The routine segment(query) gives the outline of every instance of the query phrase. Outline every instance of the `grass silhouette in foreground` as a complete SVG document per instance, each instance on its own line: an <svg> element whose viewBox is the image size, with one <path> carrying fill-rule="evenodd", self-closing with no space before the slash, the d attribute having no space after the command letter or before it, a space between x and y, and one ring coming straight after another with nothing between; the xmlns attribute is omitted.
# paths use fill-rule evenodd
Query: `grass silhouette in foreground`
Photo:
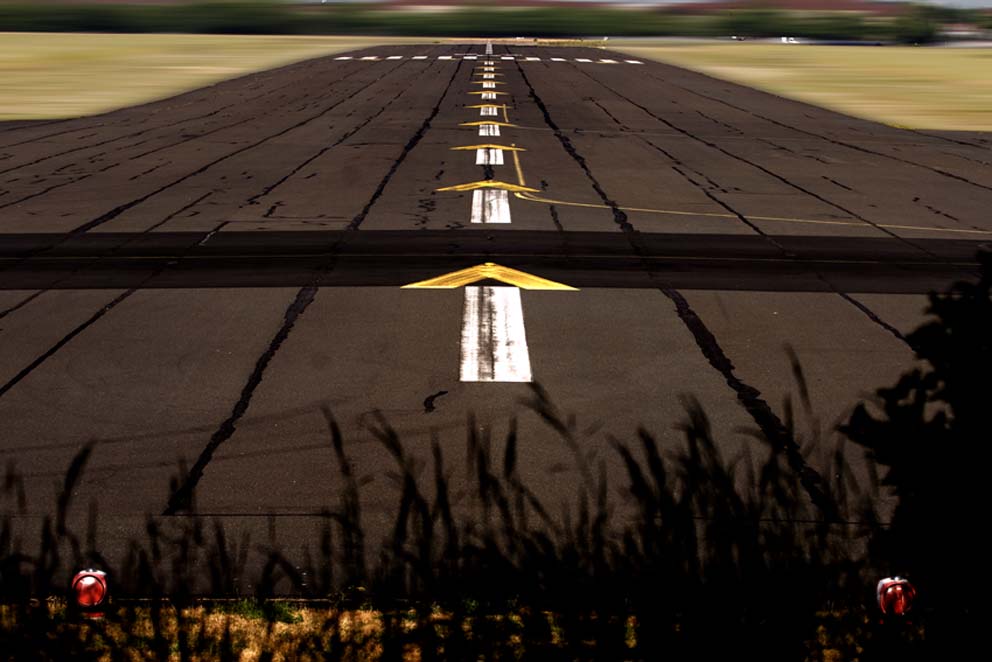
<svg viewBox="0 0 992 662"><path fill-rule="evenodd" d="M126 559L116 565L100 557L93 527L81 536L66 524L71 495L91 451L84 447L68 469L54 516L44 522L37 550L27 553L15 533L16 514L24 509L20 478L9 469L0 490L6 512L0 527L0 652L8 659L364 659L693 659L839 660L938 659L978 638L974 579L983 553L970 512L982 493L978 447L988 435L983 422L992 358L992 259L982 256L983 277L977 284L957 283L945 294L930 296L933 320L907 337L922 365L879 394L877 403L859 406L841 431L868 452L899 500L891 526L880 523L873 505L876 490L855 485L839 449L821 469L830 518L809 500L800 477L780 451L759 467L721 457L705 414L695 400L686 400L685 449L665 454L647 430L611 446L626 468L625 485L607 485L603 465L588 463L567 420L537 385L528 406L545 420L548 432L572 451L582 486L566 517L555 517L519 475L513 425L497 457L491 440L467 424L470 498L457 501L449 484L449 467L437 442L428 461L412 457L385 417L376 418L371 429L395 461L392 472L399 494L390 536L371 541L363 520L360 479L351 470L346 441L328 410L328 437L338 464L339 501L327 514L325 532L300 559L289 559L274 543L264 547L229 538L220 523L181 517L170 527L149 518L144 539L133 541ZM109 570L117 598L101 621L82 622L58 600L66 573L91 564ZM883 576L909 573L921 596L910 620L885 621L874 606L874 583ZM253 564L260 568L254 594L245 596L240 583ZM808 450L818 437L801 438L788 414L784 426L794 442ZM272 599L281 594L320 600L299 605ZM809 411L800 367L795 363L801 405Z"/></svg>

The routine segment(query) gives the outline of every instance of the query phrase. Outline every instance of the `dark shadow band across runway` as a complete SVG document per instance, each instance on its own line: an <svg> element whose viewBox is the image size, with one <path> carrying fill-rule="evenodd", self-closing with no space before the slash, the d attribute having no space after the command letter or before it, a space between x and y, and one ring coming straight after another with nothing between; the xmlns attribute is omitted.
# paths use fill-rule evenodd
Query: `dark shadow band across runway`
<svg viewBox="0 0 992 662"><path fill-rule="evenodd" d="M423 231L329 232L233 232L216 234L205 241L203 233L105 234L63 235L41 234L7 235L0 251L1 289L85 289L255 287L278 287L311 285L320 272L319 286L400 286L485 262L495 262L583 288L594 287L712 289L795 292L841 291L873 293L926 293L977 273L977 253L989 244L970 240L800 236L779 236L774 243L758 235L640 234L635 246L622 233L517 231L464 233L454 237L448 232Z"/></svg>

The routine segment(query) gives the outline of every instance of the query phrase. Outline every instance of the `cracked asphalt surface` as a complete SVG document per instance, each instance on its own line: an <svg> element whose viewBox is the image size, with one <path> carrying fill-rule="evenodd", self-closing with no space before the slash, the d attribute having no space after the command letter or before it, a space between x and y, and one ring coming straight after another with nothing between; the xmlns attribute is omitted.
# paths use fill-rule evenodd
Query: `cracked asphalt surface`
<svg viewBox="0 0 992 662"><path fill-rule="evenodd" d="M96 442L71 515L82 520L91 501L98 503L103 538L111 549L142 530L145 515L186 518L192 511L263 532L274 517L281 536L306 540L336 501L340 481L321 406L327 406L341 425L374 526L389 527L398 497L387 452L371 433L380 411L416 456L428 458L435 437L459 480L469 419L498 447L516 417L524 475L551 501L574 497L575 471L569 450L525 403L532 395L527 384L459 382L461 291L399 289L404 284L490 261L579 287L579 292L523 291L522 298L533 373L619 488L624 470L608 439L631 439L642 425L670 448L680 445L685 396L701 401L727 458L769 452L749 432L760 429L799 467L817 463L784 440L785 397L798 394L787 347L801 360L815 416L798 427L818 430L831 451L834 427L859 399L912 367L913 355L903 336L924 319L925 293L976 273L975 251L992 236L992 135L910 132L856 119L658 63L626 64L623 56L600 50L494 46L508 123L499 138L481 138L465 122L479 121L473 83L484 50L478 46L375 47L346 60L328 57L244 77L154 103L70 121L0 124L0 457L26 477L25 523L51 512L61 477L81 447ZM472 193L436 190L485 179L525 184L539 193L510 196L511 224L471 224ZM490 142L524 148L515 164L475 166L474 153L450 148ZM864 477L863 463L852 453L854 474Z"/></svg>

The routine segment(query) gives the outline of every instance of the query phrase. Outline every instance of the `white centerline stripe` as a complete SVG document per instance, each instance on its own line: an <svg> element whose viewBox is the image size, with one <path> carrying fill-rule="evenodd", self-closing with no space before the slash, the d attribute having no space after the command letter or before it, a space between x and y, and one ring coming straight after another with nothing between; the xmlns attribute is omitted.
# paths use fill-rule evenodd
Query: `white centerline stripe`
<svg viewBox="0 0 992 662"><path fill-rule="evenodd" d="M476 224L511 224L511 219L507 191L498 189L478 189L473 192L471 223Z"/></svg>
<svg viewBox="0 0 992 662"><path fill-rule="evenodd" d="M495 61L489 60L485 60L487 61L483 61L483 64L488 66L492 66L496 64Z"/></svg>
<svg viewBox="0 0 992 662"><path fill-rule="evenodd" d="M403 58L403 56L399 55L392 55L394 56L389 56L385 59L390 60L398 60Z"/></svg>
<svg viewBox="0 0 992 662"><path fill-rule="evenodd" d="M542 59L539 57L526 57L525 60L528 61L539 61Z"/></svg>
<svg viewBox="0 0 992 662"><path fill-rule="evenodd" d="M485 286L470 286L465 288L461 349L460 382L531 382L532 378L520 293L517 287Z"/></svg>
<svg viewBox="0 0 992 662"><path fill-rule="evenodd" d="M495 78L495 74L493 73L486 73L482 74L482 76L484 80L486 79L490 79L494 80Z"/></svg>
<svg viewBox="0 0 992 662"><path fill-rule="evenodd" d="M498 116L498 107L487 106L480 109L480 116Z"/></svg>
<svg viewBox="0 0 992 662"><path fill-rule="evenodd" d="M592 61L591 59L581 58L576 58L576 61L582 63L591 63Z"/></svg>
<svg viewBox="0 0 992 662"><path fill-rule="evenodd" d="M601 63L612 64L616 64L617 62L616 60L608 59L600 59L599 62Z"/></svg>
<svg viewBox="0 0 992 662"><path fill-rule="evenodd" d="M353 59L352 56L340 56L342 57L337 57L334 59L340 61L343 60L349 60Z"/></svg>
<svg viewBox="0 0 992 662"><path fill-rule="evenodd" d="M503 56L502 55L501 60L515 60L515 57L511 56Z"/></svg>
<svg viewBox="0 0 992 662"><path fill-rule="evenodd" d="M638 65L643 64L643 62L635 60L624 60L625 62L629 64L633 64Z"/></svg>
<svg viewBox="0 0 992 662"><path fill-rule="evenodd" d="M498 97L497 96L494 92L485 92L481 94L481 99L484 100L494 100Z"/></svg>
<svg viewBox="0 0 992 662"><path fill-rule="evenodd" d="M423 60L427 59L428 56L423 55L419 55L417 56L413 56L412 59L417 60Z"/></svg>
<svg viewBox="0 0 992 662"><path fill-rule="evenodd" d="M438 56L437 60L451 60L454 58L451 56Z"/></svg>
<svg viewBox="0 0 992 662"><path fill-rule="evenodd" d="M485 89L495 89L496 86L494 81L484 81L482 84L482 88Z"/></svg>
<svg viewBox="0 0 992 662"><path fill-rule="evenodd" d="M365 56L361 58L361 60L366 61L378 61L378 56Z"/></svg>
<svg viewBox="0 0 992 662"><path fill-rule="evenodd" d="M479 126L479 136L496 137L500 136L500 129L499 125L491 124L484 124Z"/></svg>
<svg viewBox="0 0 992 662"><path fill-rule="evenodd" d="M467 55L463 57L463 59L468 60L476 60L478 56L474 55Z"/></svg>
<svg viewBox="0 0 992 662"><path fill-rule="evenodd" d="M552 60L550 61L559 62L563 62L568 61L564 58L556 57L550 58Z"/></svg>
<svg viewBox="0 0 992 662"><path fill-rule="evenodd" d="M504 165L503 149L487 148L481 148L476 150L476 165Z"/></svg>

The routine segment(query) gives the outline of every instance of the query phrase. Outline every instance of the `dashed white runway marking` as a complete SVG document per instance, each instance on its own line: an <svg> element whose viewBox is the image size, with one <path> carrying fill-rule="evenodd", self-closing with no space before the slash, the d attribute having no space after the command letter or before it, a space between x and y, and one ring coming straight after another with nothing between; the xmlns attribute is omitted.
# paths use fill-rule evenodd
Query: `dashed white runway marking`
<svg viewBox="0 0 992 662"><path fill-rule="evenodd" d="M475 189L473 193L471 224L510 224L511 220L508 194L507 190L495 189Z"/></svg>
<svg viewBox="0 0 992 662"><path fill-rule="evenodd" d="M481 93L481 99L484 100L495 100L497 97L496 93L491 92Z"/></svg>
<svg viewBox="0 0 992 662"><path fill-rule="evenodd" d="M496 86L494 81L492 82L483 82L482 84L482 88L485 89L495 89Z"/></svg>
<svg viewBox="0 0 992 662"><path fill-rule="evenodd" d="M477 61L478 55L443 55L435 57L438 60L447 61L468 60ZM519 56L501 56L500 60L507 61L530 62L540 62L543 58L532 56L527 57ZM573 62L584 63L611 64L620 64L621 60L608 59L604 58L597 61L587 58L575 58ZM402 59L406 56L393 55L385 57L375 56L368 56L357 58L358 60L369 61L398 60ZM485 60L480 63L486 65L481 70L487 72L495 71L491 66L497 63L492 60ZM622 63L637 65L643 65L644 61L624 59ZM354 56L340 56L333 59L340 61L354 60ZM568 62L568 59L559 57L547 58L552 62ZM419 55L410 57L414 60L426 60L430 56Z"/></svg>
<svg viewBox="0 0 992 662"><path fill-rule="evenodd" d="M532 382L532 374L527 344L520 291L517 287L489 286L467 286L465 292L461 346L460 381L465 382Z"/></svg>
<svg viewBox="0 0 992 662"><path fill-rule="evenodd" d="M486 43L485 52L486 55L492 55L493 53L493 47L491 41Z"/></svg>
<svg viewBox="0 0 992 662"><path fill-rule="evenodd" d="M476 150L476 165L503 165L504 163L503 150L491 148L481 148Z"/></svg>
<svg viewBox="0 0 992 662"><path fill-rule="evenodd" d="M495 74L493 73L483 73L482 76L484 80L489 79L495 79Z"/></svg>
<svg viewBox="0 0 992 662"><path fill-rule="evenodd" d="M479 126L478 136L496 137L500 136L500 129L499 125L489 124L484 124Z"/></svg>
<svg viewBox="0 0 992 662"><path fill-rule="evenodd" d="M498 116L498 108L493 106L488 107L482 107L480 110L480 116Z"/></svg>

